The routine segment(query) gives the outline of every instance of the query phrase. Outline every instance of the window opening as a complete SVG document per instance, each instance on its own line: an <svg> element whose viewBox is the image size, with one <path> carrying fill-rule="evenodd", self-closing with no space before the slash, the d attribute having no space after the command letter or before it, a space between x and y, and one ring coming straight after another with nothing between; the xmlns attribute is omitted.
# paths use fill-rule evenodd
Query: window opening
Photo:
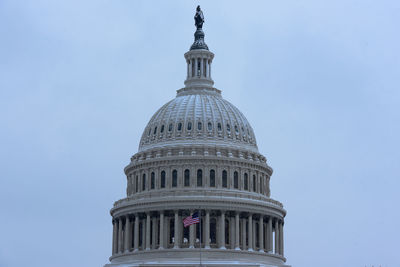
<svg viewBox="0 0 400 267"><path fill-rule="evenodd" d="M222 175L222 187L227 188L227 171L225 170L223 170Z"/></svg>
<svg viewBox="0 0 400 267"><path fill-rule="evenodd" d="M215 184L215 172L214 170L210 170L210 187L213 187L217 186Z"/></svg>
<svg viewBox="0 0 400 267"><path fill-rule="evenodd" d="M173 170L172 175L172 187L177 187L177 170Z"/></svg>
<svg viewBox="0 0 400 267"><path fill-rule="evenodd" d="M244 175L244 190L248 190L248 175L246 172Z"/></svg>
<svg viewBox="0 0 400 267"><path fill-rule="evenodd" d="M202 186L202 171L203 170L199 169L197 171L197 186L200 187Z"/></svg>
<svg viewBox="0 0 400 267"><path fill-rule="evenodd" d="M237 189L238 189L238 173L236 170L234 173L234 188Z"/></svg>
<svg viewBox="0 0 400 267"><path fill-rule="evenodd" d="M161 174L161 178L160 185L161 188L165 188L166 175L164 170L163 172L162 170Z"/></svg>
<svg viewBox="0 0 400 267"><path fill-rule="evenodd" d="M143 191L146 190L146 174L143 174L142 179L142 189Z"/></svg>
<svg viewBox="0 0 400 267"><path fill-rule="evenodd" d="M154 189L155 187L155 174L153 171L151 174L151 189Z"/></svg>
<svg viewBox="0 0 400 267"><path fill-rule="evenodd" d="M190 186L190 172L187 168L184 172L184 186Z"/></svg>

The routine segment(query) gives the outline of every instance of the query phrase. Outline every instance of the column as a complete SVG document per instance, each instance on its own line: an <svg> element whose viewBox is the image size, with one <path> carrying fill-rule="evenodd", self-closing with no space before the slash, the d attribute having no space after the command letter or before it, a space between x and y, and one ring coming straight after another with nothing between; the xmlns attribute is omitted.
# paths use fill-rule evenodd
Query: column
<svg viewBox="0 0 400 267"><path fill-rule="evenodd" d="M141 244L141 249L144 250L146 245L146 219L142 219L141 221L142 225L142 238L141 242L140 246Z"/></svg>
<svg viewBox="0 0 400 267"><path fill-rule="evenodd" d="M196 57L194 60L195 66L194 71L195 69L195 77L199 76L198 75L198 60Z"/></svg>
<svg viewBox="0 0 400 267"><path fill-rule="evenodd" d="M204 62L204 59L202 58L200 58L200 76L203 77L205 76L204 69L204 64L203 66Z"/></svg>
<svg viewBox="0 0 400 267"><path fill-rule="evenodd" d="M279 250L279 228L278 223L279 225L277 218L275 221L275 226L274 224L275 228L275 254L279 254L280 253Z"/></svg>
<svg viewBox="0 0 400 267"><path fill-rule="evenodd" d="M240 246L239 241L240 241L239 236L239 222L240 224L239 218L239 214L240 213L236 212L235 217L235 250L240 250Z"/></svg>
<svg viewBox="0 0 400 267"><path fill-rule="evenodd" d="M187 63L187 79L189 79L190 75L189 76L190 71L189 73L190 65L190 60L188 60Z"/></svg>
<svg viewBox="0 0 400 267"><path fill-rule="evenodd" d="M122 232L122 220L120 217L118 220L118 227L119 225L118 232L118 253L122 252L123 248L123 242L122 244L123 239Z"/></svg>
<svg viewBox="0 0 400 267"><path fill-rule="evenodd" d="M139 245L139 214L135 214L134 229L134 251L138 251Z"/></svg>
<svg viewBox="0 0 400 267"><path fill-rule="evenodd" d="M206 210L205 223L205 249L209 249L210 247L210 211L208 210Z"/></svg>
<svg viewBox="0 0 400 267"><path fill-rule="evenodd" d="M150 250L150 218L151 220L150 215L150 213L145 214L147 215L146 220L146 250Z"/></svg>
<svg viewBox="0 0 400 267"><path fill-rule="evenodd" d="M156 228L157 223L157 218L155 215L152 220L152 249L156 249L156 237L157 231L156 233L157 227Z"/></svg>
<svg viewBox="0 0 400 267"><path fill-rule="evenodd" d="M249 214L248 229L248 249L249 251L253 251L253 227L252 214Z"/></svg>
<svg viewBox="0 0 400 267"><path fill-rule="evenodd" d="M206 59L206 73L205 75L208 79L209 77L209 65L208 61L210 60Z"/></svg>
<svg viewBox="0 0 400 267"><path fill-rule="evenodd" d="M189 248L194 248L195 232L195 227L194 229L195 225L193 224L189 226ZM194 214L193 213L193 211L190 211L190 215Z"/></svg>
<svg viewBox="0 0 400 267"><path fill-rule="evenodd" d="M261 213L259 221L259 250L260 252L264 252L264 235L263 231L264 229L263 216Z"/></svg>
<svg viewBox="0 0 400 267"><path fill-rule="evenodd" d="M160 229L159 233L160 231L159 240L159 249L163 249L164 247L164 213L165 212L161 211L160 216L160 223L159 225Z"/></svg>
<svg viewBox="0 0 400 267"><path fill-rule="evenodd" d="M220 222L220 228L221 226L220 233L220 249L226 249L225 244L225 211L221 211Z"/></svg>
<svg viewBox="0 0 400 267"><path fill-rule="evenodd" d="M279 228L280 232L280 253L283 257L284 255L284 242L283 227L283 222L280 222L280 230Z"/></svg>
<svg viewBox="0 0 400 267"><path fill-rule="evenodd" d="M246 233L247 235L246 230L246 219L242 219L242 250L246 250Z"/></svg>
<svg viewBox="0 0 400 267"><path fill-rule="evenodd" d="M235 236L236 238L235 229L235 218L233 216L229 216L228 221L229 219L229 241L230 249L235 249L235 242L236 244Z"/></svg>
<svg viewBox="0 0 400 267"><path fill-rule="evenodd" d="M267 245L268 252L272 252L273 246L273 238L272 221L272 217L270 217L268 218L267 229L267 233L268 243L268 247Z"/></svg>
<svg viewBox="0 0 400 267"><path fill-rule="evenodd" d="M112 221L113 225L113 230L112 247L112 254L113 256L116 252L117 242L117 224L115 220Z"/></svg>
<svg viewBox="0 0 400 267"><path fill-rule="evenodd" d="M178 214L179 216L177 209L175 212L174 230L174 248L179 248L179 239L178 230L179 218Z"/></svg>
<svg viewBox="0 0 400 267"><path fill-rule="evenodd" d="M253 228L252 226L253 234L253 249L256 250L256 238L257 240L256 233L257 235L256 226L256 220L253 220Z"/></svg>
<svg viewBox="0 0 400 267"><path fill-rule="evenodd" d="M130 240L131 232L130 228L131 228L130 224L130 220L128 214L126 217L125 223L125 227L124 248L125 252L129 252L130 248Z"/></svg>

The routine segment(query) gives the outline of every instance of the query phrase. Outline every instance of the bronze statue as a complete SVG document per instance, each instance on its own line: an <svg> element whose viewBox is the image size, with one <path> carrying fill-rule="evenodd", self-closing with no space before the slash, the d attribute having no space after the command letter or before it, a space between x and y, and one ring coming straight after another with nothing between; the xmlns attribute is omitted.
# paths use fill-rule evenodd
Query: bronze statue
<svg viewBox="0 0 400 267"><path fill-rule="evenodd" d="M195 23L195 27L196 25L197 29L202 29L202 28L204 21L204 16L202 10L201 11L199 4L196 9L196 13L194 17Z"/></svg>

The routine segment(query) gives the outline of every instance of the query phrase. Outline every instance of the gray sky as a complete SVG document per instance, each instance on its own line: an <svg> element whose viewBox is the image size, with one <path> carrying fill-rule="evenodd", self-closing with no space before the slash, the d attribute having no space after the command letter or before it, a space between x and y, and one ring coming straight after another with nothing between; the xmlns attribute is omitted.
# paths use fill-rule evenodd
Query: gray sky
<svg viewBox="0 0 400 267"><path fill-rule="evenodd" d="M140 136L151 115L166 102L175 97L175 90L182 88L186 72L184 54L190 47L195 29L193 18L196 5L200 2L205 16L204 29L208 46L215 56L212 69L216 87L245 114L255 131L259 149L274 169L271 184L272 197L283 202L288 212L285 227L285 255L294 267L400 266L399 256L400 118L399 1L205 1L87 1L1 0L0 5L0 196L0 267L60 267L101 266L107 262L111 252L112 225L109 210L114 202L125 195L126 184L123 169L137 150Z"/></svg>

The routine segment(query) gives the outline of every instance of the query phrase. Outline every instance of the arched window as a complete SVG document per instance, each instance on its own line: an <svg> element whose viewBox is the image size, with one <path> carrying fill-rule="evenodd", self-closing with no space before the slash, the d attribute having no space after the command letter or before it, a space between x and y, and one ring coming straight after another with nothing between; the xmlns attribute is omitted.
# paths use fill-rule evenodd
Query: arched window
<svg viewBox="0 0 400 267"><path fill-rule="evenodd" d="M212 170L210 170L210 187L214 187L216 186L215 181L215 172L212 168Z"/></svg>
<svg viewBox="0 0 400 267"><path fill-rule="evenodd" d="M231 131L230 126L229 124L228 124L226 125L227 129L227 132L230 133L230 129Z"/></svg>
<svg viewBox="0 0 400 267"><path fill-rule="evenodd" d="M223 130L222 129L221 123L218 123L217 126L217 128L219 132Z"/></svg>
<svg viewBox="0 0 400 267"><path fill-rule="evenodd" d="M246 172L244 175L244 190L248 190L248 175Z"/></svg>
<svg viewBox="0 0 400 267"><path fill-rule="evenodd" d="M135 182L135 190L137 193L139 189L138 186L139 179L137 175L136 177Z"/></svg>
<svg viewBox="0 0 400 267"><path fill-rule="evenodd" d="M154 129L153 135L154 133L154 136L157 132L157 125Z"/></svg>
<svg viewBox="0 0 400 267"><path fill-rule="evenodd" d="M202 186L202 171L203 170L199 169L197 171L197 186L200 187Z"/></svg>
<svg viewBox="0 0 400 267"><path fill-rule="evenodd" d="M166 175L165 171L162 171L161 173L161 177L160 186L161 188L165 188L166 176Z"/></svg>
<svg viewBox="0 0 400 267"><path fill-rule="evenodd" d="M187 125L187 129L189 132L192 128L192 123L190 122L189 121Z"/></svg>
<svg viewBox="0 0 400 267"><path fill-rule="evenodd" d="M173 124L171 123L170 122L168 129L169 132L171 132L173 128Z"/></svg>
<svg viewBox="0 0 400 267"><path fill-rule="evenodd" d="M240 188L238 186L238 173L236 170L234 173L234 188L236 189Z"/></svg>
<svg viewBox="0 0 400 267"><path fill-rule="evenodd" d="M182 124L183 123L179 122L177 128L178 131L181 131L182 129Z"/></svg>
<svg viewBox="0 0 400 267"><path fill-rule="evenodd" d="M208 122L208 130L211 131L212 129L212 123L210 122Z"/></svg>
<svg viewBox="0 0 400 267"><path fill-rule="evenodd" d="M142 189L143 191L146 190L146 174L143 174L142 179Z"/></svg>
<svg viewBox="0 0 400 267"><path fill-rule="evenodd" d="M162 125L161 128L160 132L163 133L164 131L164 125Z"/></svg>
<svg viewBox="0 0 400 267"><path fill-rule="evenodd" d="M177 170L173 170L172 173L172 187L177 187Z"/></svg>
<svg viewBox="0 0 400 267"><path fill-rule="evenodd" d="M184 172L184 186L190 186L190 172L187 168Z"/></svg>
<svg viewBox="0 0 400 267"><path fill-rule="evenodd" d="M256 175L253 175L253 191L256 192L257 191L256 188Z"/></svg>
<svg viewBox="0 0 400 267"><path fill-rule="evenodd" d="M200 122L198 122L198 129L199 131L202 130L202 123Z"/></svg>
<svg viewBox="0 0 400 267"><path fill-rule="evenodd" d="M222 187L227 188L227 171L225 170L223 170L222 175Z"/></svg>
<svg viewBox="0 0 400 267"><path fill-rule="evenodd" d="M235 126L235 130L236 134L239 134L238 126L236 124Z"/></svg>
<svg viewBox="0 0 400 267"><path fill-rule="evenodd" d="M155 187L155 174L153 171L151 174L151 189L154 189Z"/></svg>

